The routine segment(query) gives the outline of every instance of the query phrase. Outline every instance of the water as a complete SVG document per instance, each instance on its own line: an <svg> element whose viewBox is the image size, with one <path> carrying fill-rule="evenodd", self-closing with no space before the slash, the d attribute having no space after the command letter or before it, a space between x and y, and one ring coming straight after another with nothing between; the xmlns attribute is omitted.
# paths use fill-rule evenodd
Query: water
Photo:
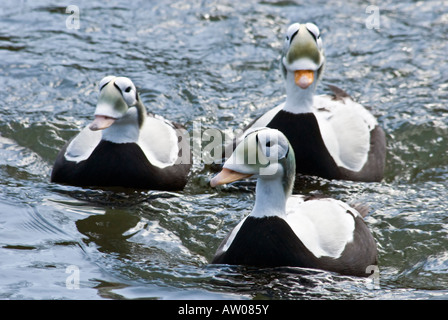
<svg viewBox="0 0 448 320"><path fill-rule="evenodd" d="M320 1L307 5L297 1L86 1L78 1L80 29L74 29L65 5L42 1L1 1L0 14L0 298L5 299L435 299L448 299L448 199L447 195L448 161L447 145L448 137L448 65L447 61L448 5L446 1L384 1L379 5L380 25L372 24L365 1ZM98 190L57 185L48 183L52 165L59 148L91 120L97 97L96 84L103 76L111 74L129 76L140 90L142 99L149 110L186 125L189 132L199 121L202 128L237 129L265 110L283 101L284 93L278 62L284 29L293 21L313 21L321 28L328 63L318 93L326 93L325 83L343 87L358 101L370 107L387 133L388 145L386 179L380 183L363 183L317 180L307 182L295 192L320 192L348 202L361 202L370 206L371 213L366 220L379 244L380 275L374 281L296 268L281 268L270 270L207 265L221 240L241 218L248 214L254 199L254 183L244 182L215 190L208 187L209 168L196 157L191 179L185 190L177 193Z"/></svg>

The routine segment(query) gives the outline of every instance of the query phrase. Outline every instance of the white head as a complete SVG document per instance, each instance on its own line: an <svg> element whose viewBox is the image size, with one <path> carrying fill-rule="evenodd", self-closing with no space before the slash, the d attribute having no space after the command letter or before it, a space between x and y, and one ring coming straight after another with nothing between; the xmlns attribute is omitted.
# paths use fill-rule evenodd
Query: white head
<svg viewBox="0 0 448 320"><path fill-rule="evenodd" d="M291 193L295 176L295 158L293 150L284 134L275 129L265 128L250 130L238 145L229 159L224 163L223 170L210 181L212 187L219 185L225 184L255 175L260 179L264 181L273 180L279 180L283 184L284 192L289 195Z"/></svg>
<svg viewBox="0 0 448 320"><path fill-rule="evenodd" d="M319 30L317 26L311 23L302 24L294 23L288 27L285 35L281 63L281 69L286 82L287 99L286 106L291 112L307 112L312 105L314 92L318 81L324 69L325 59Z"/></svg>
<svg viewBox="0 0 448 320"><path fill-rule="evenodd" d="M138 109L142 107L136 88L132 81L128 78L124 77L106 76L100 81L99 86L100 94L95 112L95 120L90 126L90 130L102 130L108 128L116 121L121 119L126 116L129 111L133 112L137 111L137 114L141 114L139 110L132 111L133 108Z"/></svg>

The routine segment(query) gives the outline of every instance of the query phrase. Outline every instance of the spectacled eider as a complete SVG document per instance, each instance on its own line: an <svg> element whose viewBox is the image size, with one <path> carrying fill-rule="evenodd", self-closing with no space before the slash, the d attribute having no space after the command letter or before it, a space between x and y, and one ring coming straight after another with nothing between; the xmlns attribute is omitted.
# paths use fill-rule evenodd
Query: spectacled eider
<svg viewBox="0 0 448 320"><path fill-rule="evenodd" d="M319 269L346 275L365 276L370 275L370 266L377 265L377 249L375 240L365 223L360 211L338 200L320 197L307 197L299 195L291 195L295 177L295 153L285 136L278 130L266 128L251 131L237 147L232 155L225 163L221 172L210 181L212 187L242 179L254 175L258 175L254 206L251 213L238 224L221 243L211 263L216 264L243 265L261 267L273 267L286 266Z"/></svg>
<svg viewBox="0 0 448 320"><path fill-rule="evenodd" d="M315 95L316 87L324 69L325 59L320 32L317 26L311 23L302 24L294 23L287 29L281 61L281 70L285 79L286 95L286 101L278 106L270 110L249 124L244 130L259 127L268 127L278 129L284 133L296 152L297 174L324 177L322 178L372 182L381 181L384 174L386 151L386 141L384 132L373 115L360 104L356 102L344 91L334 86L329 86L335 95ZM229 155L241 138L237 138L232 145L226 146L225 155Z"/></svg>
<svg viewBox="0 0 448 320"><path fill-rule="evenodd" d="M107 76L100 81L99 86L100 94L96 108L94 121L66 144L57 156L51 175L52 182L85 187L117 187L158 190L182 190L186 184L192 161L188 138L184 129L179 125L166 120L159 116L148 114L133 83L129 78L123 77Z"/></svg>

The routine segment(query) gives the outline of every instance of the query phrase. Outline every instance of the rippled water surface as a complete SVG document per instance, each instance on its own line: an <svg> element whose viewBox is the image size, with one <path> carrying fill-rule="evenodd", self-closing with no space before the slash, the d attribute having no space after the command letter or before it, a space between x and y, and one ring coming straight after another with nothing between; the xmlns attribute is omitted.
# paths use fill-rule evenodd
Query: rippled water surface
<svg viewBox="0 0 448 320"><path fill-rule="evenodd" d="M384 1L375 3L380 13L379 29L373 29L365 1L166 1L78 1L80 29L74 29L65 5L42 1L1 1L0 14L0 299L119 299L123 298L194 299L448 299L448 152L448 57L448 5L446 1ZM190 181L184 191L177 193L85 189L51 184L49 180L52 164L59 149L84 126L91 121L97 98L97 83L103 76L111 74L127 76L134 81L148 110L185 125L190 133L199 122L202 130L213 128L234 130L248 123L253 117L284 100L283 82L278 65L283 33L288 25L296 21L313 21L321 28L328 63L318 93L327 92L325 84L334 84L348 91L355 99L369 106L387 133L388 147L386 179L380 183L360 183L311 179L296 189L302 193L319 192L350 202L361 202L370 206L371 212L366 220L379 245L380 277L374 286L370 281L323 272L289 268L267 270L207 265L222 238L240 219L249 213L254 199L254 182L244 182L216 190L209 188L210 168L196 155ZM79 288L73 288L79 275Z"/></svg>

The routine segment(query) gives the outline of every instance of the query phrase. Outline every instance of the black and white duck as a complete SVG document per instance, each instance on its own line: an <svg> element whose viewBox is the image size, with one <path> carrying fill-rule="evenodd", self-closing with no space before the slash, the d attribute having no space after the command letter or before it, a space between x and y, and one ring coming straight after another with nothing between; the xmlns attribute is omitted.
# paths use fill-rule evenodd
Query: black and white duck
<svg viewBox="0 0 448 320"><path fill-rule="evenodd" d="M187 182L192 160L188 137L183 127L156 115L148 114L132 81L125 77L106 76L99 83L99 98L96 108L94 121L67 143L57 156L51 175L52 182L85 187L117 187L174 191L183 189Z"/></svg>
<svg viewBox="0 0 448 320"><path fill-rule="evenodd" d="M375 182L383 180L386 154L386 141L384 132L373 115L363 106L352 99L346 92L334 86L329 86L333 93L329 95L315 95L317 84L322 75L325 63L325 59L320 32L317 26L311 23L302 24L294 23L287 30L284 40L284 47L281 59L281 69L285 80L286 94L286 101L263 114L247 126L244 130L260 127L268 127L278 129L284 133L296 152L297 173L302 175L317 176L329 179ZM229 155L241 138L237 138L232 145L226 146L225 155Z"/></svg>
<svg viewBox="0 0 448 320"><path fill-rule="evenodd" d="M363 276L370 276L369 267L377 264L377 248L376 243L363 218L366 213L366 207L359 206L362 210L335 199L315 196L292 195L295 176L295 151L283 133L275 129L263 128L250 131L236 148L233 154L225 163L221 172L209 181L212 187L233 182L254 175L258 176L256 185L255 204L250 214L239 223L235 227L221 243L211 263L216 264L242 265L261 267L273 267L286 266L319 269L346 275Z"/></svg>

